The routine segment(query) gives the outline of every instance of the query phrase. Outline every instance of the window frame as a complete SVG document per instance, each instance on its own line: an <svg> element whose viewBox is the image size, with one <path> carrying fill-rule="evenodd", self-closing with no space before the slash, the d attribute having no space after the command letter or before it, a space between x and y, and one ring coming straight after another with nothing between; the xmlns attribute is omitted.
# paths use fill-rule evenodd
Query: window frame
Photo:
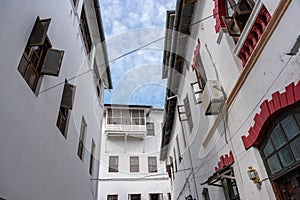
<svg viewBox="0 0 300 200"><path fill-rule="evenodd" d="M129 200L141 200L141 194L128 194L128 198ZM134 196L132 197L132 196ZM133 197L134 197L134 198Z"/></svg>
<svg viewBox="0 0 300 200"><path fill-rule="evenodd" d="M226 0L225 3L226 15L221 17L222 18L230 36L232 36L235 43L239 40L240 35L242 34L243 30L247 23L249 19L250 15L253 10L255 3L253 0L239 0L237 4L236 4L235 0ZM249 7L248 10L242 10L241 7L241 3L245 3ZM235 5L240 5L238 6Z"/></svg>
<svg viewBox="0 0 300 200"><path fill-rule="evenodd" d="M139 172L139 157L137 156L130 156L130 172Z"/></svg>
<svg viewBox="0 0 300 200"><path fill-rule="evenodd" d="M89 174L91 175L95 174L93 173L94 171L94 160L95 160L94 158L96 145L93 139L92 138L91 149L90 157L89 168Z"/></svg>
<svg viewBox="0 0 300 200"><path fill-rule="evenodd" d="M35 22L28 40L21 58L17 69L33 92L37 92L41 82L43 75L55 76L59 76L60 69L61 67L64 54L64 51L52 48L52 45L47 35L47 32L50 25L51 20L50 18L44 19L40 19L38 15Z"/></svg>
<svg viewBox="0 0 300 200"><path fill-rule="evenodd" d="M70 110L72 110L75 96L76 88L76 86L67 82L67 80L65 80L65 82L61 99L61 101L58 116L57 120L56 125L64 137L67 138L68 127L70 115ZM67 100L65 99L69 97L69 99ZM65 96L68 95L68 97ZM66 104L67 102L68 104L68 105Z"/></svg>
<svg viewBox="0 0 300 200"><path fill-rule="evenodd" d="M237 184L235 179L226 178L222 178L221 181L225 196L226 199L229 200L240 200L240 198ZM232 168L229 169L232 169L228 172L223 175L225 175L229 176L234 177L234 173ZM237 195L234 194L234 190L233 187L236 187Z"/></svg>
<svg viewBox="0 0 300 200"><path fill-rule="evenodd" d="M261 156L269 176L272 180L274 180L286 173L293 170L295 167L300 166L300 158L298 161L294 154L293 150L291 147L291 143L295 141L300 138L300 132L299 132L291 138L289 139L287 136L287 134L281 124L281 122L289 117L291 117L295 120L297 127L298 125L298 130L300 130L300 121L294 116L299 115L300 115L300 107L290 107L292 108L285 109L281 114L274 118L270 125L269 125L265 135L259 147L260 154ZM276 146L273 141L271 137L273 130L278 127L279 127L284 137L285 141L286 142L279 147L277 149ZM287 166L284 166L279 156L279 152L285 148L288 147L291 154L293 158L294 159L292 163L288 164ZM272 173L271 169L267 161L269 159L270 159L274 154L279 162L280 168L277 172ZM265 148L268 142L269 141L270 141L273 148L273 151L266 156L264 152L264 148Z"/></svg>
<svg viewBox="0 0 300 200"><path fill-rule="evenodd" d="M140 109L133 109L113 108L107 108L107 118L106 123L109 125L119 125L138 126L145 126L145 119L144 110ZM129 116L124 114L128 114L129 112Z"/></svg>
<svg viewBox="0 0 300 200"><path fill-rule="evenodd" d="M83 115L82 117L80 131L79 139L78 148L77 154L81 161L82 160L83 162L84 158L84 154L85 144L84 146L85 139L87 132L87 124L85 119Z"/></svg>
<svg viewBox="0 0 300 200"><path fill-rule="evenodd" d="M92 38L89 29L88 21L87 20L87 16L85 11L85 7L84 4L83 4L80 16L80 29L82 37L86 52L87 55L91 52L92 48Z"/></svg>
<svg viewBox="0 0 300 200"><path fill-rule="evenodd" d="M109 156L109 163L108 172L114 172L112 173L119 172L119 157L117 156ZM113 161L114 158L116 163L112 163Z"/></svg>
<svg viewBox="0 0 300 200"><path fill-rule="evenodd" d="M188 93L184 99L183 98L184 104L185 112L187 119L188 124L190 129L190 133L192 132L193 128L193 122L192 115L191 111L190 104L188 96Z"/></svg>
<svg viewBox="0 0 300 200"><path fill-rule="evenodd" d="M107 200L118 200L118 195L116 194L112 194L114 195L107 195Z"/></svg>
<svg viewBox="0 0 300 200"><path fill-rule="evenodd" d="M156 173L158 172L157 165L157 158L154 156L149 156L148 159L148 172L151 173ZM153 164L154 162L156 164ZM153 160L153 163L152 162Z"/></svg>
<svg viewBox="0 0 300 200"><path fill-rule="evenodd" d="M155 136L155 127L154 122L146 122L146 124L147 136Z"/></svg>

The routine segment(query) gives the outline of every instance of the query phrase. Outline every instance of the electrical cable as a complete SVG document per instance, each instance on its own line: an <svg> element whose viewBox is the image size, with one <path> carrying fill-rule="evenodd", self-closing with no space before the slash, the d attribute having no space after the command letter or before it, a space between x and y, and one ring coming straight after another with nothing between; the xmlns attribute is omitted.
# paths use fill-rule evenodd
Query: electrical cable
<svg viewBox="0 0 300 200"><path fill-rule="evenodd" d="M163 39L166 37L164 36L162 37L161 37L148 43L137 48L123 54L122 55L115 58L107 62L109 63L109 64L128 55L140 50ZM39 92L36 94L40 94L57 87L65 83L65 81L63 81L46 89ZM65 80L70 81L72 80L88 73L94 70L90 69L89 70L77 75L71 78ZM192 26L196 24L206 20L214 16L214 14L212 15L210 15L195 22L190 24L190 26ZM225 9L228 10L234 8L234 7L239 5L242 3L239 3ZM99 67L105 66L107 64L101 64ZM170 38L172 37L171 35ZM217 12L216 14L218 14Z"/></svg>
<svg viewBox="0 0 300 200"><path fill-rule="evenodd" d="M254 112L260 103L264 98L267 93L271 88L284 70L286 68L292 57L292 55L285 64L278 74L272 82L270 86L268 87L266 91L262 96L262 97L258 103L254 108L249 114L245 121L244 121L235 133L229 139L229 141L233 142L232 141L233 136L236 134ZM196 169L197 169L195 173L196 174L198 173L200 169L204 166L217 155L228 145L226 144L224 144L219 150L208 159L204 160L206 161L202 164L200 165L193 168ZM235 155L236 157L237 158L241 156L242 155L248 151L246 150L245 150L241 152L240 153ZM187 169L178 170L178 172L188 170L190 170L190 168L185 168ZM205 174L200 174L202 175L198 175L197 178L203 175ZM208 157L210 153L206 156L207 157Z"/></svg>

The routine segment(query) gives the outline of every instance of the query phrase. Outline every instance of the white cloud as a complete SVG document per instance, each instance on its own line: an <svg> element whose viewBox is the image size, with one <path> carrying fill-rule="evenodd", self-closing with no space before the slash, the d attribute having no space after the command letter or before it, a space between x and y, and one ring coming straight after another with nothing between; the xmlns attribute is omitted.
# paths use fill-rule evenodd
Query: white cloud
<svg viewBox="0 0 300 200"><path fill-rule="evenodd" d="M102 12L102 16L107 42L109 58L111 61L122 55L138 48L152 41L164 36L164 31L166 15L166 10L171 10L175 8L175 0L158 0L160 1L146 0L142 1L138 0L101 0L100 4ZM115 89L110 93L106 92L105 103L126 103L139 102L139 104L144 104L141 102L151 102L157 105L163 105L165 90L165 81L161 80L161 70L163 50L163 39L145 48L124 57L110 64L113 82Z"/></svg>

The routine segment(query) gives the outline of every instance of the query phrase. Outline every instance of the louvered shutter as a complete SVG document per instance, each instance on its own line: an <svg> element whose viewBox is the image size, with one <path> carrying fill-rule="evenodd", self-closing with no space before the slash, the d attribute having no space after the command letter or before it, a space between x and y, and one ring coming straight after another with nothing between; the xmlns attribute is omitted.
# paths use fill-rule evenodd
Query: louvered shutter
<svg viewBox="0 0 300 200"><path fill-rule="evenodd" d="M51 19L46 19L40 20L38 16L34 26L29 39L29 46L43 45L45 41L47 34L47 32Z"/></svg>
<svg viewBox="0 0 300 200"><path fill-rule="evenodd" d="M65 83L64 89L63 91L63 95L62 99L61 106L65 108L70 109L72 110L75 94L76 86L73 85L68 83Z"/></svg>
<svg viewBox="0 0 300 200"><path fill-rule="evenodd" d="M63 59L64 51L59 50L55 49L49 49L47 52L43 66L41 72L42 74L54 76L58 76L60 71L62 60Z"/></svg>

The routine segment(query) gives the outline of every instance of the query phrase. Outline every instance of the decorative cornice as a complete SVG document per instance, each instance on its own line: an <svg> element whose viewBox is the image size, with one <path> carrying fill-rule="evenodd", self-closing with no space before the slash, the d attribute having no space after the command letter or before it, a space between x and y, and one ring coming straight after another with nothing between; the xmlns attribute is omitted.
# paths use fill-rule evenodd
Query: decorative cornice
<svg viewBox="0 0 300 200"><path fill-rule="evenodd" d="M272 94L272 99L263 101L259 108L261 108L260 112L255 114L254 121L254 125L250 127L248 136L242 136L242 140L245 148L246 150L253 146L258 146L260 143L263 136L265 132L264 129L267 124L268 121L276 111L278 111L284 108L297 102L300 102L300 80L295 86L294 82L285 87L285 92L281 93L278 91Z"/></svg>
<svg viewBox="0 0 300 200"><path fill-rule="evenodd" d="M225 28L226 26L222 18L224 16L226 16L226 5L225 0L214 0L215 4L215 8L213 10L213 15L216 21L215 28L216 33L217 33L222 29L220 28Z"/></svg>
<svg viewBox="0 0 300 200"><path fill-rule="evenodd" d="M263 50L269 39L272 35L281 19L286 10L290 4L292 0L281 0L272 17L269 23L252 53L244 67L244 68L237 81L228 97L226 101L226 105L227 109L231 106L232 103L239 91L243 85L246 79L250 73L261 53Z"/></svg>
<svg viewBox="0 0 300 200"><path fill-rule="evenodd" d="M225 167L233 164L234 162L234 157L232 151L230 151L229 154L222 155L220 158L220 162L219 160L217 167L215 167L215 171L217 172L224 168Z"/></svg>

